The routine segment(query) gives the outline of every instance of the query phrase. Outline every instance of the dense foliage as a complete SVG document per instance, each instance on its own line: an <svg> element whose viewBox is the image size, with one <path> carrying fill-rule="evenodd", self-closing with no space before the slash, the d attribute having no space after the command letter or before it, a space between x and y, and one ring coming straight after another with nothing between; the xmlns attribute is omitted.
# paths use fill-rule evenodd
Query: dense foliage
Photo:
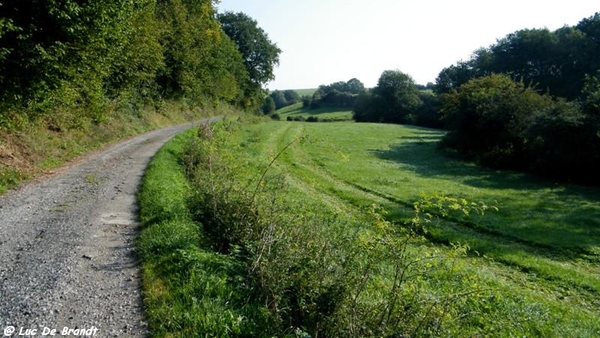
<svg viewBox="0 0 600 338"><path fill-rule="evenodd" d="M445 126L449 131L442 145L456 150L463 155L493 167L529 170L545 176L585 183L600 183L597 173L600 169L600 125L598 116L600 60L597 56L600 49L600 15L598 13L573 27L566 26L553 32L546 29L526 29L510 34L490 47L478 49L470 60L460 62L442 70L437 79L436 92L441 95L444 104L442 110Z"/></svg>
<svg viewBox="0 0 600 338"><path fill-rule="evenodd" d="M436 82L436 90L440 93L448 93L452 88L457 88L471 79L496 73L505 73L555 97L563 97L569 99L580 98L584 86L586 74L595 74L600 67L600 12L595 15L582 20L574 27L565 26L555 31L550 31L546 28L540 29L526 29L520 30L506 36L490 47L477 50L470 60L459 62L441 71Z"/></svg>
<svg viewBox="0 0 600 338"><path fill-rule="evenodd" d="M0 127L14 128L17 122L47 115L51 120L60 110L66 116L62 120L74 121L81 119L101 122L106 119L111 103L117 101L129 102L135 105L183 98L192 105L223 102L256 109L262 102L262 85L273 77L272 68L277 63L280 50L270 43L265 50L255 49L252 54L259 59L259 65L249 66L250 60L244 48L248 45L243 39L268 41L264 32L256 26L256 22L241 14L222 16L224 28L236 24L229 17L243 18L245 24L253 30L254 36L242 36L232 41L217 18L212 0L135 1L115 0L97 2L71 0L56 2L25 0L0 5ZM68 128L78 126L73 121Z"/></svg>
<svg viewBox="0 0 600 338"><path fill-rule="evenodd" d="M272 112L270 109L266 109L272 104L270 103L273 102L275 109L272 111L277 110L290 105L300 102L301 98L297 92L293 90L286 90L282 91L278 90L275 90L268 95L265 99L265 103L264 104L266 108L262 109L265 114Z"/></svg>
<svg viewBox="0 0 600 338"><path fill-rule="evenodd" d="M345 82L341 81L326 85L321 85L311 97L305 97L303 100L303 104L310 107L312 109L316 109L323 106L341 108L352 107L355 103L358 96L366 92L364 85L360 80L354 78Z"/></svg>
<svg viewBox="0 0 600 338"><path fill-rule="evenodd" d="M408 123L429 125L437 120L435 111L433 110L435 98L430 92L418 90L417 86L414 81L409 75L397 70L387 70L382 73L379 79L376 87L369 92L362 93L357 99L354 106L354 119L358 122ZM433 121L429 121L431 117L427 115L433 115Z"/></svg>
<svg viewBox="0 0 600 338"><path fill-rule="evenodd" d="M442 142L442 146L455 149L465 156L492 167L531 170L543 175L580 182L599 183L597 173L600 169L600 128L597 105L598 86L592 85L591 93L585 93L586 98L582 103L554 100L547 94L541 95L533 89L513 80L508 75L492 75L487 77L477 78L469 81L458 89L444 95L443 118L449 131Z"/></svg>
<svg viewBox="0 0 600 338"><path fill-rule="evenodd" d="M221 23L223 31L234 41L238 49L242 55L244 65L249 76L248 80L244 84L244 88L246 100L243 106L256 106L262 103L263 97L262 86L269 81L274 79L274 67L279 64L279 55L281 51L268 37L265 31L258 26L256 21L244 13L240 13L226 12L226 13L218 15L218 19Z"/></svg>

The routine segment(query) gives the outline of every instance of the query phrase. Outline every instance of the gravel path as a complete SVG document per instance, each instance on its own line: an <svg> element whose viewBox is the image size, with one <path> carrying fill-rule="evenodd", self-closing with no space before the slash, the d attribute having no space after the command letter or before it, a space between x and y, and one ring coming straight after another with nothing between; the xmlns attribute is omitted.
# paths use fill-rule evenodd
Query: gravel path
<svg viewBox="0 0 600 338"><path fill-rule="evenodd" d="M38 337L54 329L57 337L66 332L69 336L122 337L145 337L149 333L144 320L139 267L134 256L134 244L138 229L135 195L145 168L153 155L173 135L190 127L189 124L151 132L120 143L100 152L90 155L51 177L27 184L19 190L10 192L0 197L0 331L0 335L18 336L19 332ZM73 331L64 332L65 327Z"/></svg>

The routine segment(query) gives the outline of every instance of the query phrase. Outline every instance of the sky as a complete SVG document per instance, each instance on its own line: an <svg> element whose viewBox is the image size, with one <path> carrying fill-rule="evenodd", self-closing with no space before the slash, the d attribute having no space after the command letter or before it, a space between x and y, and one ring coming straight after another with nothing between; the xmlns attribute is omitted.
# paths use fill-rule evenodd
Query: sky
<svg viewBox="0 0 600 338"><path fill-rule="evenodd" d="M600 2L596 0L509 0L497 1L469 0L251 0L221 0L217 7L219 11L243 12L255 19L268 36L282 51L279 65L275 70L275 80L266 85L272 90L315 88L320 85L357 78L368 87L374 87L381 73L386 70L399 70L411 76L418 85L434 81L441 70L461 60L467 60L476 49L492 45L499 39L518 30L528 28L546 28L554 30L567 25L572 26L600 11Z"/></svg>

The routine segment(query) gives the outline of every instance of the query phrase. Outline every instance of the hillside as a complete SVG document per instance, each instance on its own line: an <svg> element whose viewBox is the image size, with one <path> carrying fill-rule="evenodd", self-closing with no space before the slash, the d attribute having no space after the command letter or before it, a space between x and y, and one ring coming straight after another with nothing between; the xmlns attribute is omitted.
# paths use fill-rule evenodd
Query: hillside
<svg viewBox="0 0 600 338"><path fill-rule="evenodd" d="M151 295L152 324L158 327L184 319L198 330L217 330L202 324L204 319L179 311L164 319L166 308L185 308L194 296L197 314L226 306L229 292L236 299L247 297L250 302L223 308L234 318L248 318L235 324L221 317L219 325L270 335L282 334L277 325L263 326L262 321L286 322L288 313L260 305L270 299L295 310L294 325L311 334L360 336L368 333L348 334L358 320L368 332L407 333L423 336L596 336L600 330L600 281L599 258L600 190L593 188L544 181L522 173L485 169L476 165L448 158L437 150L436 143L444 134L440 131L416 127L374 124L274 122L243 125L227 122L209 134L179 149L181 158L194 159L190 182L201 195L223 205L233 223L213 223L204 204L191 204L205 216L187 221L185 228L172 228L176 237L199 226L201 238L185 241L195 255L200 267L210 261L236 267L227 278L220 269L214 279L238 278L251 289L240 289L233 285L223 289L188 294L185 290L196 290L195 283L205 283L213 277L203 272L203 277L174 280L171 266L183 264L178 258L149 254L147 262L168 259L169 265L152 265L148 271L154 277L146 289ZM238 224L235 217L243 217L246 203L259 212L257 224L274 224L272 239L242 236L227 224ZM170 239L151 222L142 242L146 250ZM210 170L199 156L210 143L220 149L209 160L219 166L218 173ZM334 293L338 303L319 303L322 295ZM235 243L236 254L222 256L217 252L228 252L228 243ZM274 253L254 251L267 243ZM380 310L388 314L389 321L379 321ZM150 285L166 285L160 292L156 294ZM225 227L210 231L208 224ZM408 277L397 280L394 271ZM356 284L354 273L364 282ZM212 195L210 188L224 193ZM313 266L311 260L324 261ZM179 294L177 300L168 294Z"/></svg>

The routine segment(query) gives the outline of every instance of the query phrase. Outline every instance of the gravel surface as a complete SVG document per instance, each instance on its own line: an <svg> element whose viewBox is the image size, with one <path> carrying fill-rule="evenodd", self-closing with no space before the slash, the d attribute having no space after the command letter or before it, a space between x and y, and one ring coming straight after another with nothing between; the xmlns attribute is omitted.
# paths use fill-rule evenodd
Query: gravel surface
<svg viewBox="0 0 600 338"><path fill-rule="evenodd" d="M135 195L148 162L158 149L175 134L193 126L189 124L147 133L117 144L80 160L50 177L32 182L15 191L8 192L0 198L0 335L21 336L42 336L54 329L56 335L107 337L146 337L149 331L144 320L139 266L134 255L134 244L138 231ZM73 331L64 332L65 327Z"/></svg>

